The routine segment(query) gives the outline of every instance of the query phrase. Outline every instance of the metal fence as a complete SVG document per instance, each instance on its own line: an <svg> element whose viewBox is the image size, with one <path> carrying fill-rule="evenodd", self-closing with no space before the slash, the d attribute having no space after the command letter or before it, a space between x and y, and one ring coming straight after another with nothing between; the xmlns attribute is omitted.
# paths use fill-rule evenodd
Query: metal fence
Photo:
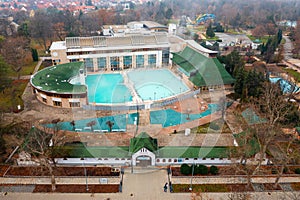
<svg viewBox="0 0 300 200"><path fill-rule="evenodd" d="M83 108L88 110L103 111L118 111L137 110L142 110L146 108L146 103L140 103L136 105L95 105L90 104L88 105L83 105ZM173 97L157 101L156 101L151 104L150 103L150 108L160 108L174 103L180 101L193 97L201 92L199 88L198 90L190 91L186 93Z"/></svg>

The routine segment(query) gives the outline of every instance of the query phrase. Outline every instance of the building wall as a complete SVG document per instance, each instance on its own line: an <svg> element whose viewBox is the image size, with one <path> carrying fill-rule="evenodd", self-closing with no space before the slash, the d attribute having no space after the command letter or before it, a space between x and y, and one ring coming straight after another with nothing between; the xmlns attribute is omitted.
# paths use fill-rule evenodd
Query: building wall
<svg viewBox="0 0 300 200"><path fill-rule="evenodd" d="M82 105L87 105L87 95L85 94L77 95L73 95L73 97L68 95L61 94L47 93L42 91L36 90L38 89L33 89L33 91L38 100L44 104L47 105L55 107L68 108L76 108L84 106ZM56 104L55 106L55 102L57 102ZM62 103L57 103L60 102Z"/></svg>
<svg viewBox="0 0 300 200"><path fill-rule="evenodd" d="M131 56L132 58L132 67L130 68L137 68L136 58L139 54L140 55L144 56L144 67L145 67L149 66L148 62L149 58L149 55L156 55L156 60L155 67L159 67L163 65L162 60L163 55L162 54L162 50L144 51L140 50L142 51L132 52L121 52L105 54L90 54L74 55L70 55L66 56L66 59L60 59L70 63L72 60L85 61L85 59L92 59L93 67L95 72L100 70L98 67L98 58L106 58L106 71L112 71L111 68L111 62L110 62L112 57L119 57L119 67L121 70L124 69L124 56ZM170 63L170 58L169 61L168 66ZM64 57L62 56L64 55L60 56L58 57ZM64 54L63 52L60 53Z"/></svg>
<svg viewBox="0 0 300 200"><path fill-rule="evenodd" d="M67 63L70 61L67 58L66 54L66 50L64 49L58 49L51 51L51 53L52 61L53 65L64 64L62 63Z"/></svg>

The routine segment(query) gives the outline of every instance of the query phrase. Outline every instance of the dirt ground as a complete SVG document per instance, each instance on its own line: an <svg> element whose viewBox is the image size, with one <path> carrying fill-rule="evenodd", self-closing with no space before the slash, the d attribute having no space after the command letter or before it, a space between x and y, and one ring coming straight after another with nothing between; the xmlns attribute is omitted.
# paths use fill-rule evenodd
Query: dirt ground
<svg viewBox="0 0 300 200"><path fill-rule="evenodd" d="M3 176L50 176L49 171L46 169L42 167L20 167L10 166L8 170L7 166L3 166L1 167L0 168L0 172L2 172ZM52 169L55 176L85 176L83 167L56 167ZM110 167L85 167L88 176L119 176L121 172L112 172ZM7 171L6 173L2 171Z"/></svg>
<svg viewBox="0 0 300 200"><path fill-rule="evenodd" d="M196 176L219 176L226 175L224 176L237 175L244 175L246 174L237 173L236 175L236 172L232 166L218 166L218 175L210 175L212 174L204 175L193 175ZM276 174L272 173L272 170L277 169L277 170L280 168L273 166L261 166L262 172L263 174L261 175L272 175L276 176ZM288 166L288 171L283 175L298 175L294 172L296 168L300 168L300 166L290 166L289 168ZM180 173L180 167L172 167L172 176L187 176Z"/></svg>
<svg viewBox="0 0 300 200"><path fill-rule="evenodd" d="M88 185L88 191L86 185L56 185L56 189L55 192L58 193L115 193L119 192L119 185L112 184L98 185ZM34 191L32 192L37 193L47 193L52 192L51 187L51 185L36 185Z"/></svg>

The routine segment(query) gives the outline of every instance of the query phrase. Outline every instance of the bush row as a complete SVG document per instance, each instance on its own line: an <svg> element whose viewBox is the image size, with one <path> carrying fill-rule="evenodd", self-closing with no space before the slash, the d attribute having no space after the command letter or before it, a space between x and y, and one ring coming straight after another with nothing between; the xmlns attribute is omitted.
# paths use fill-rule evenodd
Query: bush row
<svg viewBox="0 0 300 200"><path fill-rule="evenodd" d="M217 167L212 165L209 169L206 165L193 165L189 166L188 164L182 164L180 168L180 172L185 175L189 175L191 174L198 175L198 174L202 175L206 175L210 173L210 174L214 175L218 174L218 169Z"/></svg>

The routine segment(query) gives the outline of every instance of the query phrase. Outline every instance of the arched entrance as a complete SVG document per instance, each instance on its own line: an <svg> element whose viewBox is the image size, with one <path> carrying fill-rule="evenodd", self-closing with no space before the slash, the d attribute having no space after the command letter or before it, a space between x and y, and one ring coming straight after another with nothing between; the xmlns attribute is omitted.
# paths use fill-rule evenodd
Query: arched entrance
<svg viewBox="0 0 300 200"><path fill-rule="evenodd" d="M136 165L138 166L145 167L151 165L151 158L150 156L142 155L143 156L138 156L136 159Z"/></svg>

